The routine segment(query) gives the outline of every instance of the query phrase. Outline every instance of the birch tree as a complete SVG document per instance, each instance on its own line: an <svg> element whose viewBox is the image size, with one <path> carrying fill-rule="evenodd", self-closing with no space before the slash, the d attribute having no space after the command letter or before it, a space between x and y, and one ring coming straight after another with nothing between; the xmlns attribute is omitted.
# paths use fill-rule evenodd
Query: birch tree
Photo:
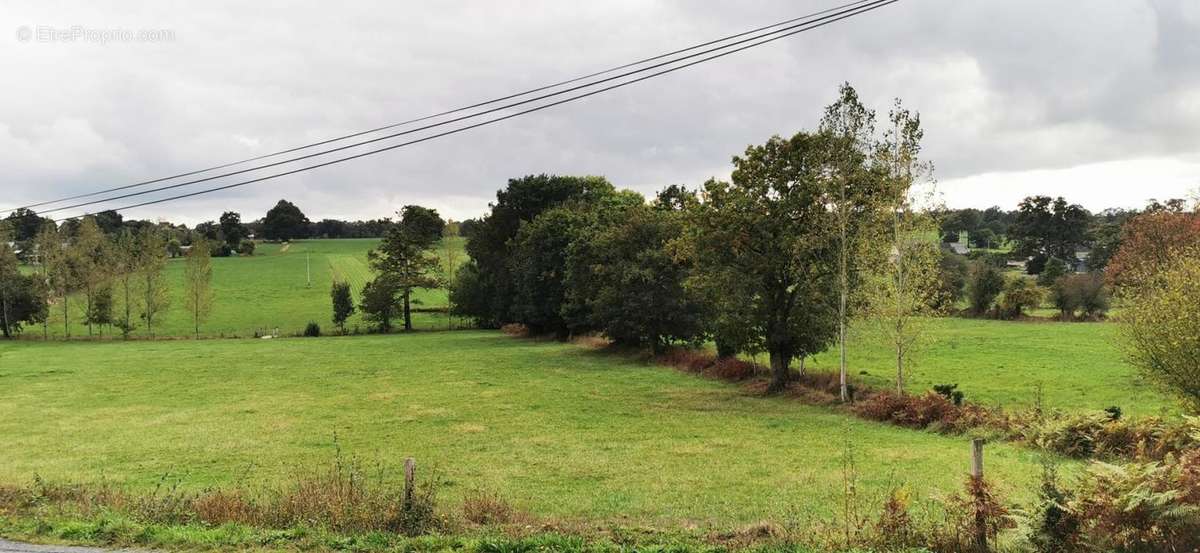
<svg viewBox="0 0 1200 553"><path fill-rule="evenodd" d="M158 227L147 225L140 230L137 237L137 259L136 272L139 297L140 317L146 324L146 329L149 336L154 337L154 320L169 307L168 285L164 275L166 259L166 236Z"/></svg>

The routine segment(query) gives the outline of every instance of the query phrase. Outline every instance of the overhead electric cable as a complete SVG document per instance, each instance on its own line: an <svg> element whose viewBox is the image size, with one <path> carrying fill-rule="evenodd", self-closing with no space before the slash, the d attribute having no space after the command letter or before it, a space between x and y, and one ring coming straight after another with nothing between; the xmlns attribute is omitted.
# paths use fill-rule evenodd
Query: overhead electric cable
<svg viewBox="0 0 1200 553"><path fill-rule="evenodd" d="M39 202L2 210L0 213L7 213L22 209L28 209L130 189L195 175L278 156L386 130L458 113L592 78L744 36L808 19L853 6L869 3L873 0L858 0L845 4L731 35L657 55L574 78L441 112L315 142L278 151L222 164L145 181ZM81 205L62 207L67 210Z"/></svg>
<svg viewBox="0 0 1200 553"><path fill-rule="evenodd" d="M315 164L284 172L203 190L128 205L113 209L116 212L220 191L290 175L388 151L499 122L592 96L604 92L636 83L722 57L820 27L894 3L901 0L877 0L868 5L840 14L836 17L814 23L810 22L802 28L722 52L684 64L584 93L510 114L393 145ZM80 215L55 219L61 221L79 217ZM352 145L329 151L335 151L356 146ZM330 152L323 152L303 157L311 157ZM363 143L375 142L381 138Z"/></svg>

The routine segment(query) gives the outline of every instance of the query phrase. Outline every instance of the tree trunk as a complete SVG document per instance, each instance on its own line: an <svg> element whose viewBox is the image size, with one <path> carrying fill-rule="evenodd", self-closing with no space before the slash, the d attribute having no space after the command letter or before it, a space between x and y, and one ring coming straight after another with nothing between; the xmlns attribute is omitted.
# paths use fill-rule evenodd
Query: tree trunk
<svg viewBox="0 0 1200 553"><path fill-rule="evenodd" d="M69 315L68 302L65 292L62 299L63 301L64 325L64 338L70 338L69 323Z"/></svg>
<svg viewBox="0 0 1200 553"><path fill-rule="evenodd" d="M799 377L803 377L805 373L805 366L806 356L801 356L799 360L798 375Z"/></svg>
<svg viewBox="0 0 1200 553"><path fill-rule="evenodd" d="M7 295L0 296L0 304L3 308L3 319L0 323L0 328L2 328L4 338L10 338L9 311Z"/></svg>
<svg viewBox="0 0 1200 553"><path fill-rule="evenodd" d="M839 300L839 339L840 361L839 381L840 385L840 398L843 403L849 400L847 376L846 318L846 311L847 295L844 283ZM845 277L842 281L845 283Z"/></svg>
<svg viewBox="0 0 1200 553"><path fill-rule="evenodd" d="M790 378L789 369L790 357L780 352L774 350L769 352L769 356L772 374L772 380L767 391L770 393L775 393L783 391L787 386Z"/></svg>
<svg viewBox="0 0 1200 553"><path fill-rule="evenodd" d="M412 324L410 302L411 288L405 288L403 295L403 308L404 330L409 331L413 330Z"/></svg>

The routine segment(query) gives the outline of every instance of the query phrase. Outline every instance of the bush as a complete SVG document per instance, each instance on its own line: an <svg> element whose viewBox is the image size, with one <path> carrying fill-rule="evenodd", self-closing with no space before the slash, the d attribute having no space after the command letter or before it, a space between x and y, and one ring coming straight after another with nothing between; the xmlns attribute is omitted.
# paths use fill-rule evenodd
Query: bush
<svg viewBox="0 0 1200 553"><path fill-rule="evenodd" d="M238 251L239 255L248 256L252 256L256 248L256 243L251 240L244 240L239 244Z"/></svg>
<svg viewBox="0 0 1200 553"><path fill-rule="evenodd" d="M233 253L233 249L227 244L223 242L212 242L210 251L212 257L230 257Z"/></svg>
<svg viewBox="0 0 1200 553"><path fill-rule="evenodd" d="M309 322L306 326L304 332L304 337L319 337L321 334L321 330L319 324L315 322Z"/></svg>
<svg viewBox="0 0 1200 553"><path fill-rule="evenodd" d="M971 312L977 315L982 315L990 310L997 297L1002 291L1004 287L1004 280L999 270L995 267L979 262L973 262L968 273L967 290L968 300Z"/></svg>
<svg viewBox="0 0 1200 553"><path fill-rule="evenodd" d="M1109 295L1102 276L1096 272L1087 274L1074 274L1066 275L1056 280L1052 289L1052 300L1064 319L1074 318L1076 310L1080 310L1085 318L1095 318L1100 317L1109 309Z"/></svg>
<svg viewBox="0 0 1200 553"><path fill-rule="evenodd" d="M956 384L942 384L933 386L933 391L938 394L951 400L954 405L959 406L963 405L964 393L956 388L959 386Z"/></svg>
<svg viewBox="0 0 1200 553"><path fill-rule="evenodd" d="M948 311L963 297L968 271L968 265L966 260L963 256L947 251L943 251L939 260L939 289L932 306L939 311Z"/></svg>
<svg viewBox="0 0 1200 553"><path fill-rule="evenodd" d="M1026 278L1019 277L1011 280L1006 286L996 308L997 317L1005 319L1017 319L1024 315L1025 310L1036 308L1041 304L1043 296L1042 290L1035 285L1030 284Z"/></svg>
<svg viewBox="0 0 1200 553"><path fill-rule="evenodd" d="M982 251L971 251L966 254L967 259L985 264L997 268L1003 268L1007 266L1008 256L1001 253Z"/></svg>

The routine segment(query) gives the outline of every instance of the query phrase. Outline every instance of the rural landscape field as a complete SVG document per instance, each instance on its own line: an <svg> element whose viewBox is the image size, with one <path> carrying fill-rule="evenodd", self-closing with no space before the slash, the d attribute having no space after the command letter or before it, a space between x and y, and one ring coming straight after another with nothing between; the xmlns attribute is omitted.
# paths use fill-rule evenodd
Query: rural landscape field
<svg viewBox="0 0 1200 553"><path fill-rule="evenodd" d="M1200 553L1200 157L1200 11L1180 0L1088 4L859 0L837 4L649 2L572 4L551 1L305 5L246 12L217 4L15 2L4 11L15 24L0 57L14 79L0 90L0 525L0 553L248 552L685 553Z"/></svg>

